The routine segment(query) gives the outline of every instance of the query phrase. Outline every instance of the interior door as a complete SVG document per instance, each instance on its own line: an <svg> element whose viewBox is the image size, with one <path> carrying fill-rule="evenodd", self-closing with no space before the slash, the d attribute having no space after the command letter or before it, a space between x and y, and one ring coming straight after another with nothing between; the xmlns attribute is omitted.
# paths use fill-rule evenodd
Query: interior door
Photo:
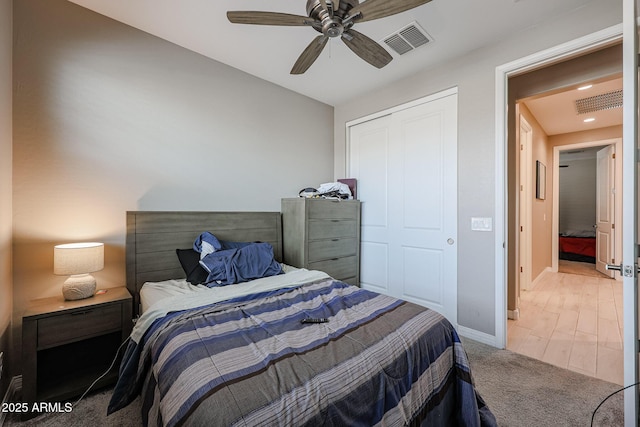
<svg viewBox="0 0 640 427"><path fill-rule="evenodd" d="M358 195L362 202L361 233L361 287L417 303L440 312L456 326L457 318L457 93L395 111L388 115L349 127L349 174L358 180Z"/></svg>
<svg viewBox="0 0 640 427"><path fill-rule="evenodd" d="M602 149L597 152L596 183L596 269L603 274L613 277L613 271L607 269L606 266L615 262L614 258L615 242L614 234L613 230L615 218L615 195L614 191L615 175L615 146L611 145Z"/></svg>

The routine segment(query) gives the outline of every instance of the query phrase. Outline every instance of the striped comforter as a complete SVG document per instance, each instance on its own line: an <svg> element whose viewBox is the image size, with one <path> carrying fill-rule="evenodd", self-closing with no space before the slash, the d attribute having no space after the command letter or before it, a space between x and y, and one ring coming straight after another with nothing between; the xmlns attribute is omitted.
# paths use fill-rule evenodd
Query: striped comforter
<svg viewBox="0 0 640 427"><path fill-rule="evenodd" d="M125 406L141 392L145 425L294 426L455 425L474 426L494 423L493 417L475 391L465 353L451 324L439 314L417 305L328 279L295 287L260 293L189 310L171 313L155 322L139 343L130 342L121 366L121 374L109 407L109 413ZM329 319L327 323L300 323L307 317Z"/></svg>

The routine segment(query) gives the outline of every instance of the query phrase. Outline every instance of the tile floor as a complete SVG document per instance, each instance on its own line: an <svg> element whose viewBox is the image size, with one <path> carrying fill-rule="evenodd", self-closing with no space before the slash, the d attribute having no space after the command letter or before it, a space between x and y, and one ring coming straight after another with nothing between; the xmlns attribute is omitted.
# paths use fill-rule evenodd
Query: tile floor
<svg viewBox="0 0 640 427"><path fill-rule="evenodd" d="M603 277L586 276L575 274L545 272L536 282L533 289L521 292L520 317L518 321L508 320L508 349L560 367L621 385L623 384L623 361L622 330L623 326L622 303L622 282Z"/></svg>

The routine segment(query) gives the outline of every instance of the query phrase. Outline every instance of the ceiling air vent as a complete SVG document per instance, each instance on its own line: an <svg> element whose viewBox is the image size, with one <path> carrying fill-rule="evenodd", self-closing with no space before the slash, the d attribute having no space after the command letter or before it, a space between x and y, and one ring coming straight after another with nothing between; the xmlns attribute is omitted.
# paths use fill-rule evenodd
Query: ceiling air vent
<svg viewBox="0 0 640 427"><path fill-rule="evenodd" d="M606 93L582 99L578 99L575 101L577 114L582 114L622 107L623 103L623 90L617 90L615 91Z"/></svg>
<svg viewBox="0 0 640 427"><path fill-rule="evenodd" d="M430 42L432 40L428 34L415 22L410 24L388 36L383 41L394 51L400 55L402 55Z"/></svg>

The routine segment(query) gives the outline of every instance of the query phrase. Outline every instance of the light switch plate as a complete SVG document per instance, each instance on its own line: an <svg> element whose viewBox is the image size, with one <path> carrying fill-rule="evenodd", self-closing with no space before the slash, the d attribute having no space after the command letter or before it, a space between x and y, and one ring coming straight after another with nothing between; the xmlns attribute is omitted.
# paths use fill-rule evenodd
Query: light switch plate
<svg viewBox="0 0 640 427"><path fill-rule="evenodd" d="M488 217L472 217L471 220L471 230L474 231L492 231L492 218Z"/></svg>

